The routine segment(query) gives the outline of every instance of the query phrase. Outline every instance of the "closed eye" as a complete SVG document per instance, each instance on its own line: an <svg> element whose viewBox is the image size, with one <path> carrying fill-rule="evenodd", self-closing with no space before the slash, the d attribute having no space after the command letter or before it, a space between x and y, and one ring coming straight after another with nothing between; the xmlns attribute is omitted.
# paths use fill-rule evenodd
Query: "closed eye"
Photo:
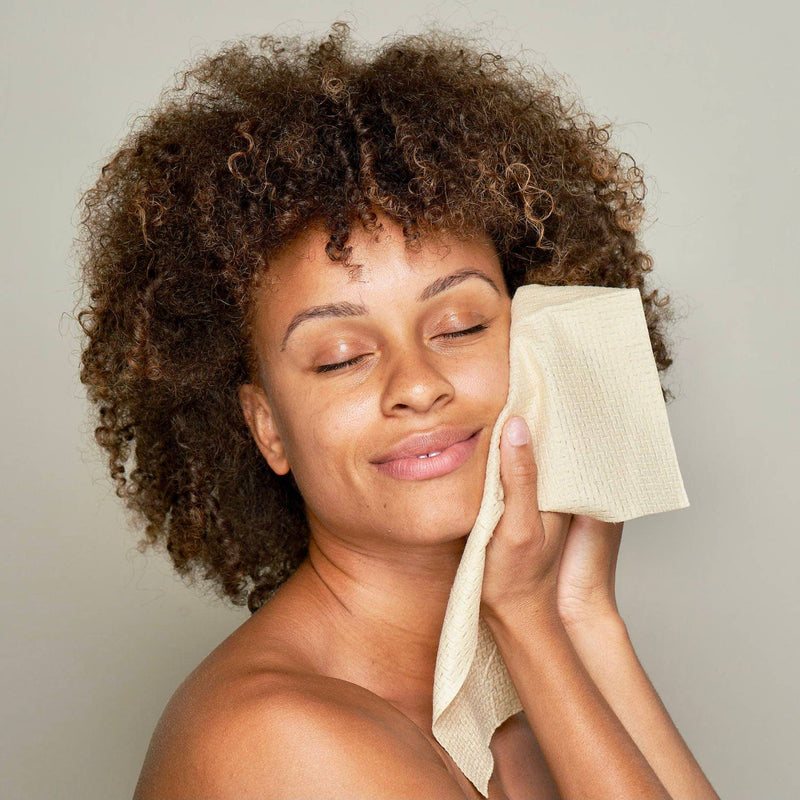
<svg viewBox="0 0 800 800"><path fill-rule="evenodd" d="M346 361L332 364L324 365L315 368L315 373L320 373L337 370L356 363L365 356L361 355Z"/></svg>
<svg viewBox="0 0 800 800"><path fill-rule="evenodd" d="M346 361L337 363L319 366L313 370L317 373L321 373L339 370L343 368L357 363L364 358L366 354L355 357ZM438 338L455 338L474 334L486 329L488 326L484 324L480 324L468 329L442 334Z"/></svg>
<svg viewBox="0 0 800 800"><path fill-rule="evenodd" d="M461 336L473 334L486 329L488 326L484 324L479 324L469 329L443 334L441 334L441 338L453 338Z"/></svg>

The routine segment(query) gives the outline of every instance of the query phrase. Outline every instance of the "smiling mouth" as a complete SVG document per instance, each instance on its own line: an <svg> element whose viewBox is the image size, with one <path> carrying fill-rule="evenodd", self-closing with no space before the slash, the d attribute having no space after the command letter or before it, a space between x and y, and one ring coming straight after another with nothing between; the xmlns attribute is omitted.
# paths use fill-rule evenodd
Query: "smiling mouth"
<svg viewBox="0 0 800 800"><path fill-rule="evenodd" d="M399 458L384 462L375 464L376 468L385 475L400 480L425 480L440 477L454 472L467 462L475 450L481 430L477 431L471 436L442 450L420 455Z"/></svg>

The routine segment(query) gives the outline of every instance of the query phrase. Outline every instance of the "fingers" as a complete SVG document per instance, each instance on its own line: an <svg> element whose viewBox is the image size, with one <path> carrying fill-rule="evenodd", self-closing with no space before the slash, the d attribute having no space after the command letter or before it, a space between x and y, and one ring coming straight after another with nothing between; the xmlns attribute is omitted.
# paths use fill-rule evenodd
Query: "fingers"
<svg viewBox="0 0 800 800"><path fill-rule="evenodd" d="M504 526L511 541L515 538L528 539L533 528L544 534L538 508L537 485L538 472L533 455L530 433L524 418L520 416L511 416L505 423L501 436L501 444L500 473L505 497Z"/></svg>

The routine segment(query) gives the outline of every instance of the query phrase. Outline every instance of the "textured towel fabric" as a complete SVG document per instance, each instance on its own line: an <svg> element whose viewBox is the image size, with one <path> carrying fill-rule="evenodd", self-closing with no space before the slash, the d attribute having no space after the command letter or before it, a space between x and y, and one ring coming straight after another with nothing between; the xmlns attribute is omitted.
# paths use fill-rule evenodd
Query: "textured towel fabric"
<svg viewBox="0 0 800 800"><path fill-rule="evenodd" d="M459 565L448 602L438 650L433 693L433 734L476 788L486 797L494 763L489 746L496 727L523 708L499 651L479 611L486 546L504 509L500 470L499 440L504 421L513 414L523 415L529 425L538 475L539 510L579 514L614 522L689 506L677 460L639 289L589 286L550 287L532 283L516 289L511 308L508 396L491 434L482 502Z"/></svg>

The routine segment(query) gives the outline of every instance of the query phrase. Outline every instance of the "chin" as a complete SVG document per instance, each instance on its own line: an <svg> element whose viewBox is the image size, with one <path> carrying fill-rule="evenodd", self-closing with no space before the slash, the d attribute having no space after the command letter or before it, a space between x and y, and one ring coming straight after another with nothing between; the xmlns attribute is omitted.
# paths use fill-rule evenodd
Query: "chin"
<svg viewBox="0 0 800 800"><path fill-rule="evenodd" d="M461 539L466 540L472 529L477 518L478 506L471 515L462 509L461 513L454 514L452 509L458 507L456 503L446 509L442 509L433 514L426 514L424 527L416 527L411 525L407 528L412 534L415 542L434 544L455 541Z"/></svg>

